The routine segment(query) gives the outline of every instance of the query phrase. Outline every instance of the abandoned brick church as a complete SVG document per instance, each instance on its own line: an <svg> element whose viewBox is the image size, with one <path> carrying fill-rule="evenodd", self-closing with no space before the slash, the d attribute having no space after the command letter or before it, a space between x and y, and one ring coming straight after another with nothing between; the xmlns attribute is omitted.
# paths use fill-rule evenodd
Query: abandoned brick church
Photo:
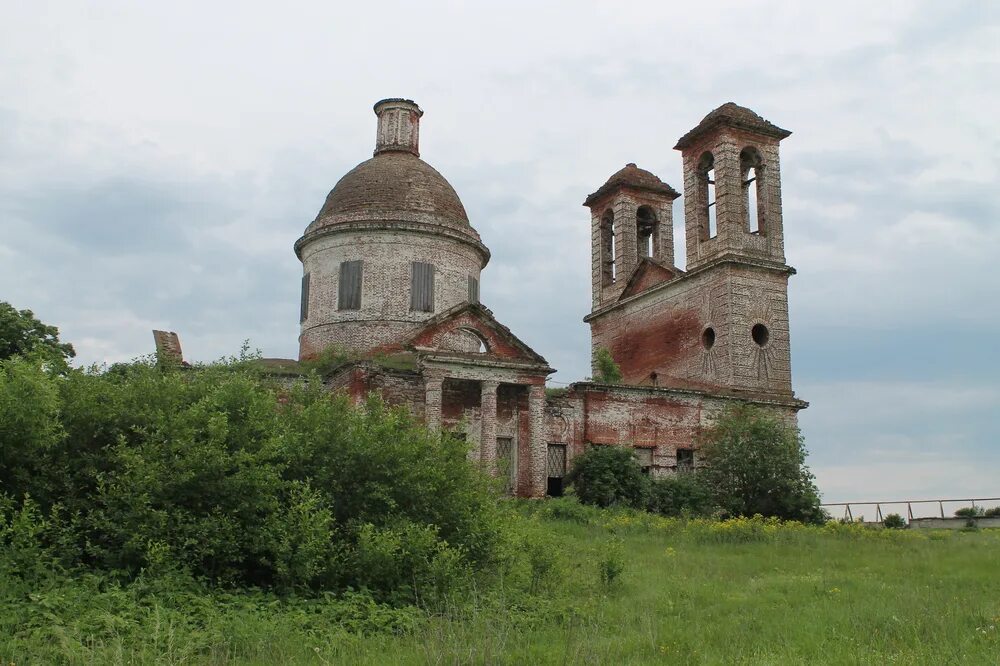
<svg viewBox="0 0 1000 666"><path fill-rule="evenodd" d="M673 202L682 195L651 173L628 163L583 201L590 212L592 252L592 310L584 319L591 327L592 353L605 347L622 370L622 382L577 381L561 395L546 397L545 385L552 368L479 302L480 275L491 257L449 181L418 156L420 108L410 100L388 98L374 105L378 121L375 153L340 179L294 248L303 265L299 359L314 357L333 344L364 360L348 363L331 376L332 387L360 398L373 391L424 416L429 427L449 429L469 441L472 456L493 473L508 479L510 491L526 497L561 493L563 477L573 457L592 445L632 446L641 464L656 476L698 464L693 435L732 400L772 407L790 421L808 404L796 398L791 385L787 282L794 270L785 263L778 144L791 133L730 102L713 111L675 144L683 159L686 268L678 269L674 262Z"/></svg>

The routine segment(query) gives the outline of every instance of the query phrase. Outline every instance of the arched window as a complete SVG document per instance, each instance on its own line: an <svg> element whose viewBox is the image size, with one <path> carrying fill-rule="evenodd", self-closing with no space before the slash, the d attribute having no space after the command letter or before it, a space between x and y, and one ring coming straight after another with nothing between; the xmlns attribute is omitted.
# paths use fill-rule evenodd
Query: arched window
<svg viewBox="0 0 1000 666"><path fill-rule="evenodd" d="M758 150L752 147L747 147L741 151L740 158L743 192L742 196L744 216L744 222L750 233L764 235L765 231L764 209L762 205L763 183L763 161Z"/></svg>
<svg viewBox="0 0 1000 666"><path fill-rule="evenodd" d="M484 354L489 352L489 346L484 336L478 331L474 329L465 327L457 329L468 338L476 349L476 353L482 353Z"/></svg>
<svg viewBox="0 0 1000 666"><path fill-rule="evenodd" d="M615 254L615 239L614 216L613 212L609 209L603 214L601 222L601 264L602 286L609 286L614 283L616 277Z"/></svg>
<svg viewBox="0 0 1000 666"><path fill-rule="evenodd" d="M647 206L640 206L637 211L636 221L637 227L637 233L638 253L640 257L654 257L658 255L659 245L659 223L653 210Z"/></svg>
<svg viewBox="0 0 1000 666"><path fill-rule="evenodd" d="M702 216L701 227L702 241L715 237L718 231L717 226L714 157L711 152L705 152L700 159L698 167L698 172L701 182L701 192L704 209Z"/></svg>

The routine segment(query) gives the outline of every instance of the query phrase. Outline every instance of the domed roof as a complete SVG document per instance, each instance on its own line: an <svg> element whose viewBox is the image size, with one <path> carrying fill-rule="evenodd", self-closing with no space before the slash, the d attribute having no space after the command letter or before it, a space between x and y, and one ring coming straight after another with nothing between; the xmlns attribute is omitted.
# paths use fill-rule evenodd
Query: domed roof
<svg viewBox="0 0 1000 666"><path fill-rule="evenodd" d="M627 187L665 195L675 200L680 194L654 174L646 170L637 167L635 163L628 163L625 167L614 174L596 191L588 196L584 202L584 206L589 206L605 195L621 187Z"/></svg>
<svg viewBox="0 0 1000 666"><path fill-rule="evenodd" d="M724 126L736 128L781 140L791 135L790 131L781 128L768 121L750 109L739 105L733 102L727 102L706 115L698 125L680 138L675 146L676 150L682 150L693 143L704 134L718 127Z"/></svg>
<svg viewBox="0 0 1000 666"><path fill-rule="evenodd" d="M412 222L445 225L478 236L471 227L464 207L455 190L438 171L410 152L395 151L379 153L354 168L341 178L329 194L314 222L307 227L306 234L337 223L360 221L389 221Z"/></svg>

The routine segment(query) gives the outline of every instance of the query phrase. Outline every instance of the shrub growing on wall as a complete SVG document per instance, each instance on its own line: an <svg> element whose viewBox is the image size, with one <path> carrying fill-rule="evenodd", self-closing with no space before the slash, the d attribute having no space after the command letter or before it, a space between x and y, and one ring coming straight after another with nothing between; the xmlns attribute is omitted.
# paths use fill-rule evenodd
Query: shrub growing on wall
<svg viewBox="0 0 1000 666"><path fill-rule="evenodd" d="M749 516L756 514L806 522L822 522L826 517L819 505L819 498L813 476L805 464L806 451L798 430L788 425L771 413L750 405L739 404L724 411L714 425L699 435L700 451L705 462L703 473L718 505L732 515Z"/></svg>
<svg viewBox="0 0 1000 666"><path fill-rule="evenodd" d="M622 505L638 508L645 507L649 491L649 479L643 472L631 449L615 446L592 446L589 450L575 458L567 480L574 488L577 496L581 502L602 507Z"/></svg>
<svg viewBox="0 0 1000 666"><path fill-rule="evenodd" d="M595 358L596 374L594 379L599 382L609 384L616 384L622 382L622 374L620 368L607 348L601 347L596 351Z"/></svg>

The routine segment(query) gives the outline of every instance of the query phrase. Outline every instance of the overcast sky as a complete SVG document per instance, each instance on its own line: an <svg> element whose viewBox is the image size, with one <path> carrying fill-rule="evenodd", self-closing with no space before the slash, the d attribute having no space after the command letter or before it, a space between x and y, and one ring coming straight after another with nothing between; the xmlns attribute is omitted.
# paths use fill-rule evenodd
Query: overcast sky
<svg viewBox="0 0 1000 666"><path fill-rule="evenodd" d="M793 381L798 395L812 403L800 421L825 500L1000 496L1000 186L1000 2L763 3L457 2L7 2L0 19L0 299L33 311L75 345L81 363L122 361L153 351L153 328L178 331L188 360L206 361L237 352L246 338L266 356L295 356L301 267L291 248L340 176L372 153L376 128L371 104L384 97L411 97L424 108L420 151L455 187L493 257L482 278L483 302L558 369L557 382L588 375L589 215L580 202L627 162L635 162L681 189L681 161L673 143L709 111L728 100L747 106L794 134L781 145L787 261L799 270L790 287ZM682 202L675 203L677 253L683 267Z"/></svg>

